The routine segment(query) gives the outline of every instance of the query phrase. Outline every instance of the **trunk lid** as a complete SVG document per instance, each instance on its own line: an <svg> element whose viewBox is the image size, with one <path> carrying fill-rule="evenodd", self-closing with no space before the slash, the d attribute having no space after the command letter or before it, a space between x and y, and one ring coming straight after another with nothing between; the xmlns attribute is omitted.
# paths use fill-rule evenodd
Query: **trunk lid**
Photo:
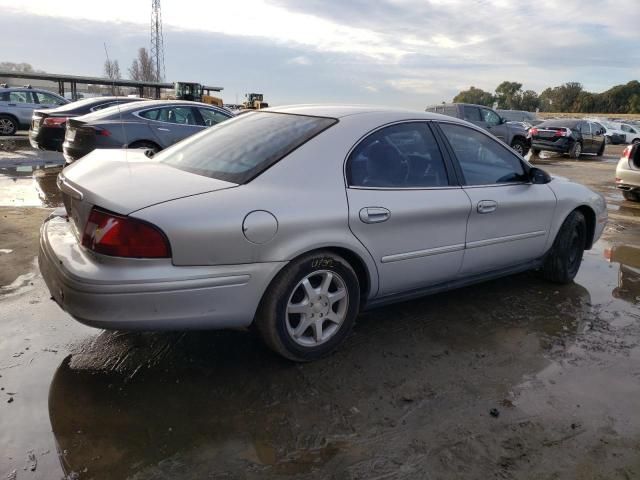
<svg viewBox="0 0 640 480"><path fill-rule="evenodd" d="M63 199L65 207L74 227L74 233L80 238L90 212L94 206L125 216L148 206L184 197L233 187L237 184L190 173L153 160L147 157L142 150L95 150L79 161L65 168L58 177L58 185L63 194Z"/></svg>

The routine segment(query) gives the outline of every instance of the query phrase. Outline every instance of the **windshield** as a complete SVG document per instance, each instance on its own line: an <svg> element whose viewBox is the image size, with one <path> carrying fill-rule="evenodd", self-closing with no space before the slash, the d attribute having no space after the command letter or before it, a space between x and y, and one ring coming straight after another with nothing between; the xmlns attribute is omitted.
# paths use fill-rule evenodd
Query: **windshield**
<svg viewBox="0 0 640 480"><path fill-rule="evenodd" d="M317 117L269 112L251 112L219 124L160 153L155 158L159 161L189 172L239 184L246 183L255 177L319 133L338 122L335 118Z"/></svg>

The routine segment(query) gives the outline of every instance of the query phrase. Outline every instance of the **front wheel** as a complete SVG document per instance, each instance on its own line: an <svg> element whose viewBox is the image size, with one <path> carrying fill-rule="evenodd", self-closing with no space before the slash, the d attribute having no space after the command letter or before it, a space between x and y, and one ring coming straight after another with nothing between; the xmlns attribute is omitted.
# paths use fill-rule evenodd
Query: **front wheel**
<svg viewBox="0 0 640 480"><path fill-rule="evenodd" d="M343 258L329 251L320 251L305 255L291 262L274 280L265 293L257 314L255 323L258 331L267 345L276 352L288 359L302 362L316 360L329 354L342 343L352 328L359 310L360 292L358 277L349 263Z"/></svg>
<svg viewBox="0 0 640 480"><path fill-rule="evenodd" d="M586 244L586 221L584 215L578 211L573 211L565 220L560 229L557 235L553 245L546 257L542 269L542 274L545 279L557 283L570 283L575 277L579 269Z"/></svg>

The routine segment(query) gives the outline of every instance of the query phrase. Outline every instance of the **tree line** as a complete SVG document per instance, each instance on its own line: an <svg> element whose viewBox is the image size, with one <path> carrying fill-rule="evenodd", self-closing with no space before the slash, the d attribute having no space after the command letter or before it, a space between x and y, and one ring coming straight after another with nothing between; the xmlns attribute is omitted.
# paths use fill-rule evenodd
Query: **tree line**
<svg viewBox="0 0 640 480"><path fill-rule="evenodd" d="M579 82L568 82L559 86L546 88L539 94L532 90L522 90L522 83L505 81L498 85L493 93L472 86L467 90L460 91L452 101L462 103L473 103L492 107L497 102L497 108L518 110L552 112L591 113L608 113L631 114L640 113L640 81L634 80L622 85L617 85L601 93L587 92Z"/></svg>

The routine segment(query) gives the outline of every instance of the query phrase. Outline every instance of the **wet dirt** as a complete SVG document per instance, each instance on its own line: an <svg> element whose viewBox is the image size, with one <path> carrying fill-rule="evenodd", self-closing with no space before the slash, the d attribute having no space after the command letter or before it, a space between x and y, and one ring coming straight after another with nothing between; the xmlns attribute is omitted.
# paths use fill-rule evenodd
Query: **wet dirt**
<svg viewBox="0 0 640 480"><path fill-rule="evenodd" d="M33 264L19 274L34 274L27 284L0 298L0 474L22 478L169 479L235 478L370 479L397 478L640 479L640 224L625 211L636 207L621 199L611 201L621 219L611 221L602 239L587 253L575 284L551 285L528 273L371 311L360 316L352 335L334 356L312 364L294 365L270 353L251 332L130 333L98 331L78 324L53 304ZM614 162L582 162L554 159L549 171L585 182L604 193L613 181ZM34 219L15 228L27 238L45 208L11 207ZM15 262L11 252L0 254L2 265ZM0 251L18 247L0 243Z"/></svg>

